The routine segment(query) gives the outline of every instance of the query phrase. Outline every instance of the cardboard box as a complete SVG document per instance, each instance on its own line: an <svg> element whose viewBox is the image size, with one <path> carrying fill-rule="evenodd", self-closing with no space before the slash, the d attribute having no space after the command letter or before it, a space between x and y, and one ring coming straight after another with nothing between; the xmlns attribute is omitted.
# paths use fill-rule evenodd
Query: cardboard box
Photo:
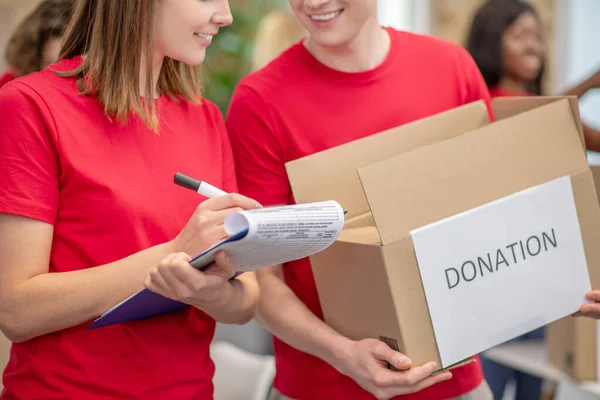
<svg viewBox="0 0 600 400"><path fill-rule="evenodd" d="M551 364L569 375L574 379L586 381L600 381L600 322L592 319L567 317L548 326L546 330L546 340L549 360ZM593 289L600 289L600 267L596 263L589 271ZM595 182L598 199L600 199L600 166L592 166L591 168Z"/></svg>
<svg viewBox="0 0 600 400"><path fill-rule="evenodd" d="M351 339L379 338L409 356L415 365L434 360L445 369L488 348L571 314L578 309L590 284L586 265L600 264L600 216L592 175L587 163L576 99L555 98L499 99L493 105L498 122L489 123L484 103L478 102L286 164L296 202L336 199L348 213L344 231L329 249L310 258L326 323Z"/></svg>

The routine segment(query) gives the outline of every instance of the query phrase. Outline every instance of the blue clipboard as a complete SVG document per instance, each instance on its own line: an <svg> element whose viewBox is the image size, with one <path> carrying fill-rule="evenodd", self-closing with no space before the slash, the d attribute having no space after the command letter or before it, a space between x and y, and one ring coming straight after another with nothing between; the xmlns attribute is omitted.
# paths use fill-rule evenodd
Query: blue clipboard
<svg viewBox="0 0 600 400"><path fill-rule="evenodd" d="M177 311L189 307L188 305L162 296L147 289L143 289L112 308L88 326L87 329L94 329L146 318L170 312ZM248 234L248 230L246 229L216 244L190 261L191 265L201 270L208 268L214 262L216 254L222 246L226 243L237 241L243 238Z"/></svg>
<svg viewBox="0 0 600 400"><path fill-rule="evenodd" d="M106 312L87 327L87 329L95 329L131 321L143 319L183 309L190 306L189 305L170 299L164 297L147 289L143 289L112 308ZM190 264L200 270L204 270L214 263L216 254L224 244L241 240L249 233L247 228L214 245L190 261ZM235 277L242 273L238 272ZM344 216L347 212L348 211L344 211Z"/></svg>

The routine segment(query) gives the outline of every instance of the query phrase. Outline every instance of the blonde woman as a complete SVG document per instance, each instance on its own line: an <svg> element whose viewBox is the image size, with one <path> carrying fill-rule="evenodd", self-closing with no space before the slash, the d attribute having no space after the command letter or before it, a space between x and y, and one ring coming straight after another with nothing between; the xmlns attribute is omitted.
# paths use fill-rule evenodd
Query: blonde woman
<svg viewBox="0 0 600 400"><path fill-rule="evenodd" d="M218 108L200 97L201 87L195 67L201 63L214 35L232 20L227 0L78 0L66 34L59 61L43 71L9 82L0 92L0 292L0 330L14 342L3 378L5 388L0 399L212 399L213 366L208 352L216 321L241 324L253 318L259 291L253 273L231 280L235 267L223 252L210 272L202 273L192 268L186 261L225 236L223 221L233 211L258 207L256 201L234 194L207 200L190 191L178 189L171 181L179 169L232 193L237 190L229 141ZM184 310L96 330L86 330L86 323L145 286L155 292L192 305Z"/></svg>

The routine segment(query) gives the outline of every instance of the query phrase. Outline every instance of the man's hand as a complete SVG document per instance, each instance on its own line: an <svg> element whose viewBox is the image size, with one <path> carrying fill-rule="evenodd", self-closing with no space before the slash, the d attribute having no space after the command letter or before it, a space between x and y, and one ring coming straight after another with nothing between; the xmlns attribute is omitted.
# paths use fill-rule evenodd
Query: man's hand
<svg viewBox="0 0 600 400"><path fill-rule="evenodd" d="M445 372L432 376L437 367L435 363L431 362L419 367L411 367L412 363L406 356L392 349L384 343L375 339L365 339L365 340L349 342L347 350L340 360L340 364L335 366L339 371L353 379L364 389L371 393L378 399L388 399L400 395L417 392L435 384L452 378L451 372ZM400 371L394 371L387 368L389 363Z"/></svg>

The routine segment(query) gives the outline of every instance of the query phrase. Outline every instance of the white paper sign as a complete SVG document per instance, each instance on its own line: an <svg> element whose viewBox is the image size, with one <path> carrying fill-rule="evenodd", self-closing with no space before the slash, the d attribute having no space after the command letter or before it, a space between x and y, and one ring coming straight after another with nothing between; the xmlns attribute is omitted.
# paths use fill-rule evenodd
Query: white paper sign
<svg viewBox="0 0 600 400"><path fill-rule="evenodd" d="M591 288L570 179L566 176L509 196L415 230L411 232L443 367L449 366L487 349L575 312L585 300L584 296Z"/></svg>

